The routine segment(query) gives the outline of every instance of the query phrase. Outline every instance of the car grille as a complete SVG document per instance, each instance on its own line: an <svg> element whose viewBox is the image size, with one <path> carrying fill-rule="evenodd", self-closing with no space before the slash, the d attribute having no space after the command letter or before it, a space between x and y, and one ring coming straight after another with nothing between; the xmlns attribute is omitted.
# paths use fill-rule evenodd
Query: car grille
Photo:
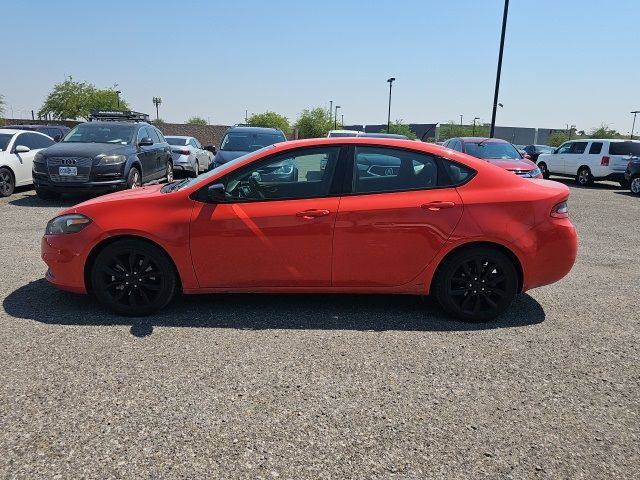
<svg viewBox="0 0 640 480"><path fill-rule="evenodd" d="M61 183L78 183L87 182L89 179L93 162L92 158L82 157L47 157L47 167L51 181ZM77 167L77 175L73 176L59 176L59 166L73 166Z"/></svg>

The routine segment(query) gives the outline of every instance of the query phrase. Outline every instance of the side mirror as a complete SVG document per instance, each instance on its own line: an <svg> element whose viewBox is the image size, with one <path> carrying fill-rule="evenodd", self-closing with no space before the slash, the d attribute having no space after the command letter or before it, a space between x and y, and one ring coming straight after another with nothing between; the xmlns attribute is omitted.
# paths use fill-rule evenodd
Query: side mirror
<svg viewBox="0 0 640 480"><path fill-rule="evenodd" d="M148 137L145 137L141 139L138 145L141 146L148 146L153 145L153 141L152 139Z"/></svg>
<svg viewBox="0 0 640 480"><path fill-rule="evenodd" d="M15 153L26 153L30 152L31 149L23 145L19 145L15 147Z"/></svg>
<svg viewBox="0 0 640 480"><path fill-rule="evenodd" d="M223 202L225 199L225 188L224 184L217 183L208 187L207 192L207 196L209 200L216 203Z"/></svg>
<svg viewBox="0 0 640 480"><path fill-rule="evenodd" d="M203 146L203 149L208 151L214 154L215 155L217 151L216 146L211 144L210 144Z"/></svg>
<svg viewBox="0 0 640 480"><path fill-rule="evenodd" d="M62 135L60 134L56 134L58 135L55 135L53 139L54 139L55 142L59 142L62 138Z"/></svg>

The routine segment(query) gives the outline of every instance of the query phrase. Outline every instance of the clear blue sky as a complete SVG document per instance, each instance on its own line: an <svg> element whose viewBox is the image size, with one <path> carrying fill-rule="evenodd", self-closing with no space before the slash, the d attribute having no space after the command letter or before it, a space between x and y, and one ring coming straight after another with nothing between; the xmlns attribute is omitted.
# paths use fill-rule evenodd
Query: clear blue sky
<svg viewBox="0 0 640 480"><path fill-rule="evenodd" d="M462 114L467 124L475 116L490 122L503 4L503 0L271 1L144 1L15 0L2 3L4 45L0 89L7 103L7 115L25 115L32 109L37 110L53 84L70 75L105 88L116 83L134 109L153 113L152 96L163 97L159 115L167 121L180 122L195 114L220 124L242 122L245 112L279 111L293 121L303 108L340 104L346 124L385 123L387 114L388 77L395 76L391 118L420 123L455 120ZM575 0L511 0L504 58L498 124L560 128L568 123L587 130L603 122L625 133L631 129L631 110L640 110L640 0L583 1Z"/></svg>

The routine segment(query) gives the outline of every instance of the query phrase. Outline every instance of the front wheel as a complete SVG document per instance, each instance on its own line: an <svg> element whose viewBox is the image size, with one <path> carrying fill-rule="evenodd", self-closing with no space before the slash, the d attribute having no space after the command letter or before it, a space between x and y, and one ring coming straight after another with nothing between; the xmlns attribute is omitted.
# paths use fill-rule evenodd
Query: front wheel
<svg viewBox="0 0 640 480"><path fill-rule="evenodd" d="M200 172L200 165L198 161L196 161L195 167L194 171L192 175L192 179L193 178L199 177L198 176Z"/></svg>
<svg viewBox="0 0 640 480"><path fill-rule="evenodd" d="M593 184L594 180L589 168L585 166L580 168L577 173L576 177L576 181L579 185L584 187L589 186Z"/></svg>
<svg viewBox="0 0 640 480"><path fill-rule="evenodd" d="M632 193L636 195L640 195L640 176L634 176L630 181L630 186L629 186L631 193Z"/></svg>
<svg viewBox="0 0 640 480"><path fill-rule="evenodd" d="M129 172L127 180L127 188L131 189L140 187L141 185L141 176L140 172L136 167L132 167Z"/></svg>
<svg viewBox="0 0 640 480"><path fill-rule="evenodd" d="M103 305L120 315L131 316L141 316L150 314L159 310L168 304L178 291L178 278L172 263L166 254L159 248L146 242L134 239L118 241L107 246L98 254L92 266L90 276L92 292Z"/></svg>
<svg viewBox="0 0 640 480"><path fill-rule="evenodd" d="M166 177L167 183L170 183L174 181L174 177L173 166L172 162L168 161L166 164Z"/></svg>
<svg viewBox="0 0 640 480"><path fill-rule="evenodd" d="M7 197L13 194L15 187L15 183L14 178L12 173L9 169L2 167L4 168L0 168L0 197Z"/></svg>
<svg viewBox="0 0 640 480"><path fill-rule="evenodd" d="M546 163L542 162L541 161L538 165L544 179L548 179L550 176Z"/></svg>
<svg viewBox="0 0 640 480"><path fill-rule="evenodd" d="M507 256L498 250L490 247L476 247L462 250L454 253L445 260L438 270L434 285L436 297L445 311L450 315L464 321L481 322L491 320L506 310L511 303L517 291L518 285L518 276L513 263Z"/></svg>

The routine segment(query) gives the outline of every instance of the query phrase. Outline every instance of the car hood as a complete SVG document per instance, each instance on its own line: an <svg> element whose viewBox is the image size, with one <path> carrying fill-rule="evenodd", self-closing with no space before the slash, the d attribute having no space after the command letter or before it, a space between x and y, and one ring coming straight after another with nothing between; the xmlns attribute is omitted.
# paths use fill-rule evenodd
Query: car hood
<svg viewBox="0 0 640 480"><path fill-rule="evenodd" d="M219 150L216 154L214 159L214 163L223 164L235 159L248 153L244 151L226 151Z"/></svg>
<svg viewBox="0 0 640 480"><path fill-rule="evenodd" d="M44 156L69 157L73 156L78 157L94 157L101 154L126 154L131 152L131 145L99 143L84 143L62 142L51 146L42 152L46 155Z"/></svg>
<svg viewBox="0 0 640 480"><path fill-rule="evenodd" d="M482 159L494 165L498 166L507 170L517 170L526 171L531 170L536 168L536 164L526 159Z"/></svg>
<svg viewBox="0 0 640 480"><path fill-rule="evenodd" d="M104 203L116 202L133 199L140 200L146 198L161 196L160 190L165 184L161 185L151 185L138 188L125 190L116 192L90 199L75 206L69 209L69 212L81 211L84 207L90 207L97 203L104 207Z"/></svg>

